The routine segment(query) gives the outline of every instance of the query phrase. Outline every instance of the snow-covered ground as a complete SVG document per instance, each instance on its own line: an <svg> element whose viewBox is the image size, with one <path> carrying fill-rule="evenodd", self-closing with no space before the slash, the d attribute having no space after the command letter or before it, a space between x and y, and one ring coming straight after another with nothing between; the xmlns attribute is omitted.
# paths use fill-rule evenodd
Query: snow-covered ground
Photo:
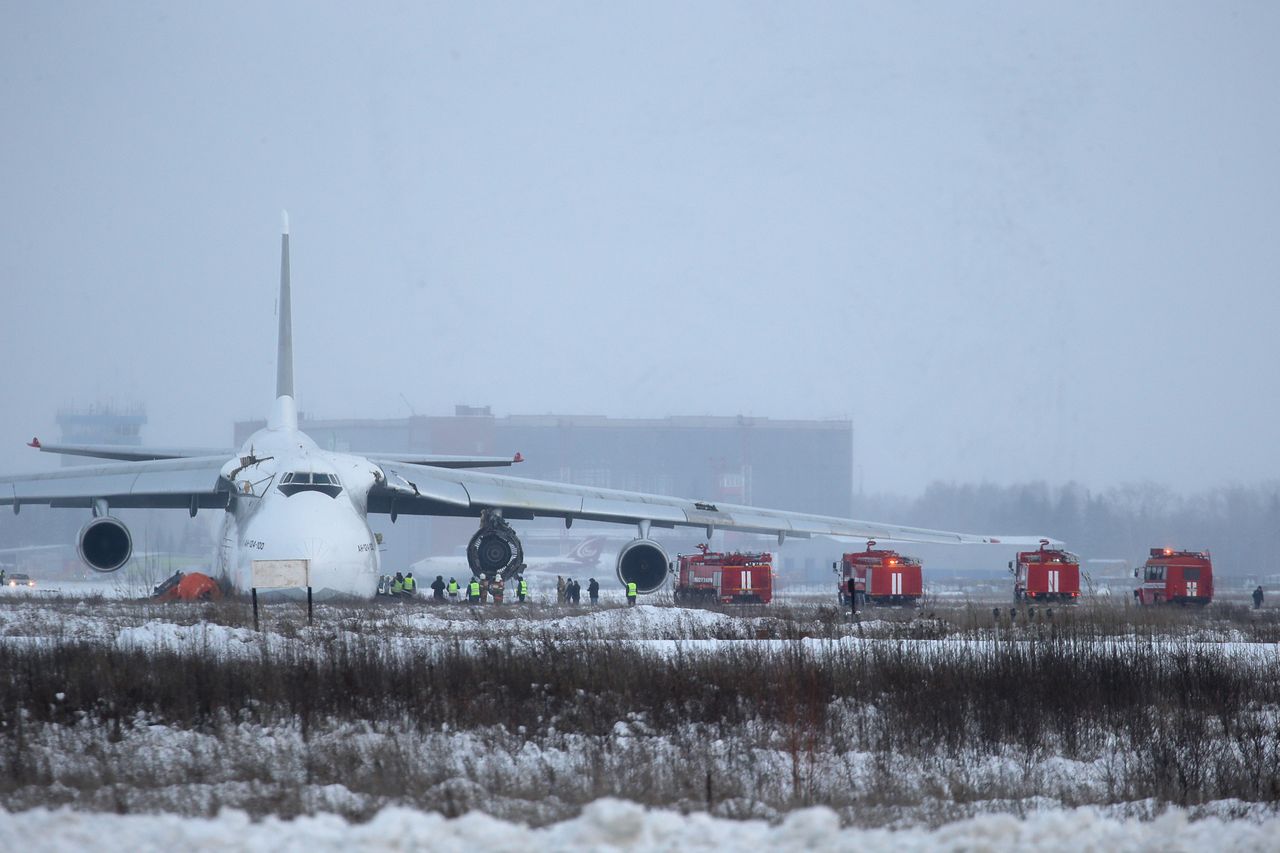
<svg viewBox="0 0 1280 853"><path fill-rule="evenodd" d="M142 713L113 727L94 719L101 712L60 692L48 699L56 713L0 721L21 726L25 781L6 784L0 821L0 849L79 849L91 838L96 849L347 848L514 849L518 846L640 850L697 847L812 849L1238 849L1280 849L1275 803L1219 799L1168 812L1168 802L1117 794L1148 769L1115 734L1086 755L1068 758L1053 747L964 748L921 758L864 746L857 732L879 713L864 702L827 701L831 723L753 721L730 732L705 723L659 728L643 715L609 719L609 734L575 730L553 714L521 725L421 724L423 720L315 718L305 725L228 710L213 724L188 727ZM319 606L313 627L298 604L281 602L262 608L262 631L254 631L246 604L160 605L97 598L61 600L21 597L0 601L0 650L85 648L246 661L328 661L336 652L373 643L388 656L427 665L457 655L624 647L663 666L746 653L768 660L802 652L811 661L865 654L950 661L1058 642L1065 622L980 623L973 610L956 609L939 615L880 613L855 623L819 607L721 612L656 606L587 608L430 606L419 602ZM1238 619L1178 617L1165 635L1086 633L1068 640L1103 660L1136 654L1200 655L1263 682L1280 670L1277 644L1249 641L1256 626ZM1259 761L1273 762L1280 708L1265 704L1239 718L1262 725L1252 741ZM1247 766L1243 742L1223 751L1222 768ZM631 793L668 809L652 811L608 797ZM406 806L423 806L466 815L453 821ZM267 819L253 823L239 808Z"/></svg>
<svg viewBox="0 0 1280 853"><path fill-rule="evenodd" d="M612 604L573 607L539 604L472 607L464 604L434 605L422 600L409 602L379 601L366 604L317 603L315 623L319 629L352 625L397 636L430 637L480 637L527 636L532 633L564 638L643 639L777 639L788 630L806 637L974 638L1007 639L1016 636L1040 638L1085 624L1095 636L1208 642L1249 642L1260 629L1271 645L1280 622L1277 611L1230 613L1226 619L1210 611L1168 611L1154 615L1168 617L1153 624L1137 620L1152 615L1148 611L1107 605L1059 610L1056 618L1038 615L1031 621L1024 610L1012 625L1005 609L996 623L989 608L962 605L928 611L890 609L865 611L854 618L827 606L725 608L716 610L677 607L647 602L631 608ZM66 594L58 598L0 589L0 635L48 634L89 639L113 636L121 626L154 622L180 624L219 622L253 625L248 604L226 602L211 610L205 605L159 604ZM277 602L262 607L262 626L267 635L287 622L305 622L305 604Z"/></svg>
<svg viewBox="0 0 1280 853"><path fill-rule="evenodd" d="M17 814L0 814L0 849L76 853L86 850L122 852L248 850L313 853L328 851L510 851L520 853L533 849L611 851L727 850L846 851L905 853L912 851L1114 851L1266 851L1280 848L1280 818L1272 817L1255 822L1209 818L1191 821L1183 810L1172 809L1151 820L1109 817L1096 809L1035 811L1026 816L986 815L930 828L892 830L844 828L834 811L820 807L795 811L776 824L645 809L632 803L605 798L588 805L578 817L540 828L499 820L476 811L451 820L436 814L397 808L383 810L366 823L351 823L326 813L283 821L271 818L254 823L243 812L227 811L212 818L185 818L169 815L122 815L37 809Z"/></svg>

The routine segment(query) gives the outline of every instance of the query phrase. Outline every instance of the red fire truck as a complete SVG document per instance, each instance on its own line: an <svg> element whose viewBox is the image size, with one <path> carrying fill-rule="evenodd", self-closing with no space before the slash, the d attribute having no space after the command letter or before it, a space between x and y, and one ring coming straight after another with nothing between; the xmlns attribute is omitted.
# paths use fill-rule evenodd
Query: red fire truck
<svg viewBox="0 0 1280 853"><path fill-rule="evenodd" d="M769 603L772 597L773 583L772 555L768 553L722 553L710 552L707 544L699 544L697 554L679 555L671 567L677 574L674 590L675 602L682 604L737 603Z"/></svg>
<svg viewBox="0 0 1280 853"><path fill-rule="evenodd" d="M1181 551L1170 548L1151 548L1148 559L1142 569L1135 569L1135 578L1141 573L1142 584L1134 591L1135 599L1140 605L1166 603L1207 605L1213 598L1213 571L1209 551Z"/></svg>
<svg viewBox="0 0 1280 853"><path fill-rule="evenodd" d="M1070 603L1078 602L1080 594L1079 557L1062 549L1048 548L1049 540L1041 539L1039 550L1018 553L1016 561L1009 562L1009 569L1014 578L1014 601L1030 601L1037 602L1060 601Z"/></svg>
<svg viewBox="0 0 1280 853"><path fill-rule="evenodd" d="M849 580L854 580L854 591L859 606L869 603L879 605L917 605L923 593L922 568L918 559L901 555L892 550L875 550L876 541L869 540L865 552L844 553L841 561L832 565L838 579L838 594L841 605L849 606Z"/></svg>

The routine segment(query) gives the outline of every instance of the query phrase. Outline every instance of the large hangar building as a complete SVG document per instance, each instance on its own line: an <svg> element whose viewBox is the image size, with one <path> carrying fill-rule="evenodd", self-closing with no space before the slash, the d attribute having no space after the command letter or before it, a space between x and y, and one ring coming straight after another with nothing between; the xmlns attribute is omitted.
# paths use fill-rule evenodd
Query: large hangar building
<svg viewBox="0 0 1280 853"><path fill-rule="evenodd" d="M632 419L576 415L493 415L490 407L457 406L452 416L418 415L395 419L325 420L303 417L299 426L323 448L339 451L387 451L504 456L520 452L526 461L500 472L525 477L849 517L853 491L853 426L851 420L784 420L739 416L703 416ZM386 567L393 572L426 555L460 555L476 525L472 520L403 518L393 527L387 518L374 518L374 530L384 534ZM235 424L235 442L238 447L264 421L248 421ZM785 559L782 569L812 569L804 558ZM530 553L538 553L538 542L526 542ZM551 541L544 546L554 553L561 543ZM616 526L620 536L627 535L624 527Z"/></svg>

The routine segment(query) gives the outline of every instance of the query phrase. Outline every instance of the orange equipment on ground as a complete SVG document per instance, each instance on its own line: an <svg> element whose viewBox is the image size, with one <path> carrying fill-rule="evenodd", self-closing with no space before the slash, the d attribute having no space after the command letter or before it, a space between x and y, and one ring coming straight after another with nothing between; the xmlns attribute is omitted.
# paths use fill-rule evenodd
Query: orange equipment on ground
<svg viewBox="0 0 1280 853"><path fill-rule="evenodd" d="M876 540L869 540L865 552L844 553L841 561L832 565L838 579L838 595L841 605L849 607L849 581L853 581L858 607L865 604L917 606L923 594L922 566L919 560L887 549L875 550Z"/></svg>
<svg viewBox="0 0 1280 853"><path fill-rule="evenodd" d="M742 603L767 603L771 601L773 584L772 557L771 553L725 553L709 552L707 544L699 544L699 554L678 555L675 565L679 569L674 592L674 600L679 604Z"/></svg>
<svg viewBox="0 0 1280 853"><path fill-rule="evenodd" d="M179 571L154 589L152 599L158 601L208 601L219 600L223 598L222 590L212 578L200 572L185 573Z"/></svg>
<svg viewBox="0 0 1280 853"><path fill-rule="evenodd" d="M1213 570L1209 551L1181 551L1170 548L1152 548L1149 552L1149 557L1141 571L1142 585L1133 591L1137 603L1145 605L1164 603L1207 605L1213 598Z"/></svg>

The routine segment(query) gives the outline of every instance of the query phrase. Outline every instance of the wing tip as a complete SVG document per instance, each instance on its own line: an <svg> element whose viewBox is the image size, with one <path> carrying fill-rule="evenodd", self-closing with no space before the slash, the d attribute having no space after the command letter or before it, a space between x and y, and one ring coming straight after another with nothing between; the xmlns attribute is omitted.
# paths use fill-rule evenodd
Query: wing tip
<svg viewBox="0 0 1280 853"><path fill-rule="evenodd" d="M40 449L42 446L40 441L37 437L33 437L31 441L27 443L27 446L37 449Z"/></svg>

